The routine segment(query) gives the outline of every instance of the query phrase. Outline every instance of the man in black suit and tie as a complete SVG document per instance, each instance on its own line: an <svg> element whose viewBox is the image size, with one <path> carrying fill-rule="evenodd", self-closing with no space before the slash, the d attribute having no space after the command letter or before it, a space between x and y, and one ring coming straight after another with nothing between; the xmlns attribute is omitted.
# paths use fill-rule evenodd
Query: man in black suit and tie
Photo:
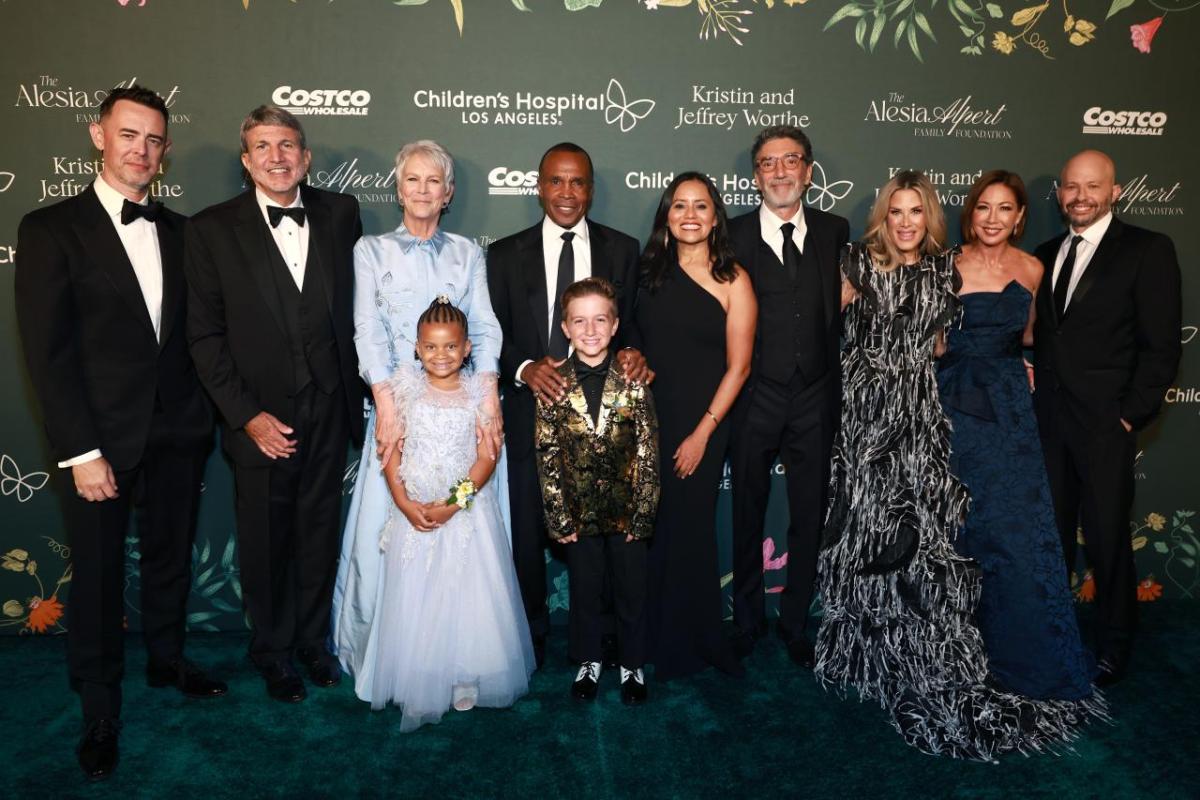
<svg viewBox="0 0 1200 800"><path fill-rule="evenodd" d="M787 582L781 597L777 631L793 661L807 668L813 667L813 649L806 632L828 485L830 455L839 415L840 254L850 232L846 219L802 205L811 177L813 158L811 144L805 132L792 126L772 126L760 132L751 149L755 183L763 197L758 209L730 221L731 240L739 262L751 276L760 308L750 377L734 411L730 453L733 490L733 615L736 649L744 657L767 631L763 582L762 537L773 463L778 456L785 468L789 511Z"/></svg>
<svg viewBox="0 0 1200 800"><path fill-rule="evenodd" d="M1181 355L1181 276L1173 244L1167 236L1124 223L1113 216L1112 205L1121 194L1112 160L1102 152L1088 150L1076 155L1063 167L1057 198L1071 230L1040 245L1035 252L1044 265L1043 281L1036 301L1034 401L1068 573L1075 563L1077 526L1082 526L1086 552L1095 579L1097 685L1104 686L1120 680L1126 672L1136 620L1136 574L1129 533L1129 519L1134 493L1134 465L1137 433L1155 418L1175 376Z"/></svg>
<svg viewBox="0 0 1200 800"><path fill-rule="evenodd" d="M539 666L543 661L549 623L545 563L546 529L534 450L535 394L548 402L561 399L566 382L556 369L569 354L566 338L561 329L561 293L571 283L589 276L604 277L616 287L620 325L618 361L630 380L644 381L652 377L639 350L640 343L634 323L639 247L636 239L586 218L594 187L591 158L579 145L561 142L545 152L539 165L538 194L545 216L537 225L491 244L486 255L490 297L503 333L500 366L506 436L514 561Z"/></svg>
<svg viewBox="0 0 1200 800"><path fill-rule="evenodd" d="M307 669L310 680L323 688L337 683L341 673L327 649L332 593L339 551L342 481L350 439L362 443L362 386L357 376L352 315L352 249L362 230L355 198L302 186L311 158L299 121L278 107L262 106L249 113L241 127L242 164L254 186L238 196L200 212L187 225L185 263L189 284L188 338L199 376L222 416L222 445L234 464L238 545L243 595L252 630L250 654L273 698L291 703L305 699L306 690L292 663L293 654Z"/></svg>
<svg viewBox="0 0 1200 800"><path fill-rule="evenodd" d="M56 478L72 555L72 583L66 606L69 680L81 697L85 728L78 752L80 766L91 780L106 778L117 767L124 641L125 538L132 504L139 507L142 621L148 654L147 681L152 686L175 686L190 698L224 695L226 684L211 679L183 657L186 606L191 580L191 552L204 465L211 440L212 418L187 350L185 334L186 292L182 265L184 218L149 198L149 188L169 147L166 104L155 92L136 85L111 91L88 131L104 162L101 175L79 195L26 215L19 226L15 286L18 321L30 376L43 411L47 436L60 468Z"/></svg>

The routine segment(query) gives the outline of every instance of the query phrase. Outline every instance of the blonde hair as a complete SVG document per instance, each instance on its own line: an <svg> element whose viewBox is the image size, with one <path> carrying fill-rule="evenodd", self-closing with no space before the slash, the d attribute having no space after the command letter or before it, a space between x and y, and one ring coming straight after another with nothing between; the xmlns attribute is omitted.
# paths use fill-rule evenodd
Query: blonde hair
<svg viewBox="0 0 1200 800"><path fill-rule="evenodd" d="M887 217L893 195L899 190L911 190L916 192L921 200L926 229L919 250L921 256L935 255L943 251L947 233L945 216L935 190L928 178L922 172L905 170L897 173L880 190L868 216L864 241L876 267L883 271L889 271L903 264L903 257L887 232Z"/></svg>

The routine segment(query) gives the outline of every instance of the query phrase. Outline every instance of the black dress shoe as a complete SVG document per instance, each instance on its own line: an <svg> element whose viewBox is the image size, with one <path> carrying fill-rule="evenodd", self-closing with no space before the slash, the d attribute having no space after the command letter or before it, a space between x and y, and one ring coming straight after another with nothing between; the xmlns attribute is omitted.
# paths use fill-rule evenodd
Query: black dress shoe
<svg viewBox="0 0 1200 800"><path fill-rule="evenodd" d="M597 695L598 681L602 668L601 662L583 662L580 667L571 687L571 693L574 698L587 701L593 701Z"/></svg>
<svg viewBox="0 0 1200 800"><path fill-rule="evenodd" d="M192 698L209 698L224 695L228 689L226 683L211 678L199 667L183 658L179 658L167 663L155 662L148 664L146 676L148 686L155 688L171 686L178 688L183 695Z"/></svg>
<svg viewBox="0 0 1200 800"><path fill-rule="evenodd" d="M342 678L339 666L333 656L323 649L311 649L301 648L296 650L296 657L306 669L310 680L313 684L323 688L331 687L338 684Z"/></svg>
<svg viewBox="0 0 1200 800"><path fill-rule="evenodd" d="M776 630L778 636L784 643L790 659L797 665L806 669L813 669L815 665L815 653L813 645L802 635L795 636L786 631L782 626L778 626Z"/></svg>
<svg viewBox="0 0 1200 800"><path fill-rule="evenodd" d="M617 636L614 634L605 634L601 639L602 664L605 669L616 669L619 665L619 648Z"/></svg>
<svg viewBox="0 0 1200 800"><path fill-rule="evenodd" d="M1097 687L1104 688L1117 683L1123 679L1126 673L1125 664L1120 660L1110 657L1101 657L1098 662L1095 676L1093 682Z"/></svg>
<svg viewBox="0 0 1200 800"><path fill-rule="evenodd" d="M731 638L731 644L735 655L740 659L744 659L751 655L758 640L762 639L766 632L765 628L753 630L737 630Z"/></svg>
<svg viewBox="0 0 1200 800"><path fill-rule="evenodd" d="M259 668L264 679L269 697L282 702L299 702L305 699L307 693L303 682L289 661L276 661Z"/></svg>
<svg viewBox="0 0 1200 800"><path fill-rule="evenodd" d="M620 671L621 699L623 704L632 706L643 704L647 698L647 689L642 668L631 670L621 667Z"/></svg>
<svg viewBox="0 0 1200 800"><path fill-rule="evenodd" d="M89 781L99 781L108 778L115 769L119 760L119 752L118 743L120 724L119 720L108 718L100 718L88 722L77 749L78 763Z"/></svg>

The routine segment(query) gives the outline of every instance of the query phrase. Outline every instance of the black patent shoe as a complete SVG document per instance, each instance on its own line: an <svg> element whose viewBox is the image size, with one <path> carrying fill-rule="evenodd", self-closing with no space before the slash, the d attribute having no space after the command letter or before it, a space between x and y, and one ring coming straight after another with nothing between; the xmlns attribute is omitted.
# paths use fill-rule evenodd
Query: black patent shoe
<svg viewBox="0 0 1200 800"><path fill-rule="evenodd" d="M335 659L323 649L309 649L301 648L296 651L296 657L306 669L309 679L314 685L324 688L332 687L340 682L341 676L340 669Z"/></svg>
<svg viewBox="0 0 1200 800"><path fill-rule="evenodd" d="M644 704L648 695L643 670L639 668L633 671L621 666L620 671L621 699L623 704L631 706Z"/></svg>
<svg viewBox="0 0 1200 800"><path fill-rule="evenodd" d="M295 703L304 700L307 694L303 681L290 663L286 661L279 661L261 667L260 671L265 682L268 695L273 699L283 702Z"/></svg>
<svg viewBox="0 0 1200 800"><path fill-rule="evenodd" d="M597 695L598 687L598 681L602 668L601 662L583 662L580 667L571 687L571 693L574 698L587 701L593 701Z"/></svg>
<svg viewBox="0 0 1200 800"><path fill-rule="evenodd" d="M99 781L108 778L115 770L119 760L118 742L120 729L120 721L110 718L100 718L88 722L77 749L78 763L89 781Z"/></svg>
<svg viewBox="0 0 1200 800"><path fill-rule="evenodd" d="M146 675L147 685L153 688L176 687L185 697L205 699L224 695L228 690L226 683L211 678L199 667L183 658L179 658L168 663L152 662L148 665Z"/></svg>

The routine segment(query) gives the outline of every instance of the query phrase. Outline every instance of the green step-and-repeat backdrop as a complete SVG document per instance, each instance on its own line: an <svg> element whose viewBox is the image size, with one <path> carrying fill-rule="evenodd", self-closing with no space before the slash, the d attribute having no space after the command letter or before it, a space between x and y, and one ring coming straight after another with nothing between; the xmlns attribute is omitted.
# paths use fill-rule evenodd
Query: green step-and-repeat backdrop
<svg viewBox="0 0 1200 800"><path fill-rule="evenodd" d="M953 220L980 171L1000 166L1022 173L1031 191L1026 248L1062 229L1054 199L1056 173L1069 154L1089 146L1113 155L1124 191L1116 207L1120 217L1173 236L1184 272L1184 360L1160 421L1141 441L1132 532L1142 600L1200 595L1195 457L1200 441L1200 289L1197 284L1200 235L1188 222L1200 209L1200 114L1195 99L1199 0L849 0L147 0L5 0L0 8L0 384L0 632L57 633L70 597L70 549L47 478L53 468L22 359L11 290L17 226L23 213L81 192L101 168L85 132L108 88L136 81L158 90L168 102L173 148L153 194L181 213L190 214L241 191L238 126L249 109L269 101L301 114L313 152L311 184L358 196L368 234L398 225L392 158L405 141L433 137L456 156L457 193L444 226L486 245L539 219L535 185L538 156L552 143L571 139L589 150L597 167L594 218L644 239L661 190L678 170L700 169L712 176L734 214L757 204L748 149L758 129L777 122L801 126L813 140L816 165L807 203L848 217L857 235L878 187L900 168L928 173ZM208 464L197 543L190 624L195 630L242 627L229 465L215 451ZM783 492L774 492L763 556L769 592L777 591L786 565ZM137 538L130 531L126 597L129 628L139 628ZM552 604L560 616L566 605L566 573L556 564L551 571ZM723 565L728 566L728 491L718 509ZM1090 599L1091 582L1082 566L1074 586L1081 601ZM344 492L351 490L358 455L348 454Z"/></svg>

